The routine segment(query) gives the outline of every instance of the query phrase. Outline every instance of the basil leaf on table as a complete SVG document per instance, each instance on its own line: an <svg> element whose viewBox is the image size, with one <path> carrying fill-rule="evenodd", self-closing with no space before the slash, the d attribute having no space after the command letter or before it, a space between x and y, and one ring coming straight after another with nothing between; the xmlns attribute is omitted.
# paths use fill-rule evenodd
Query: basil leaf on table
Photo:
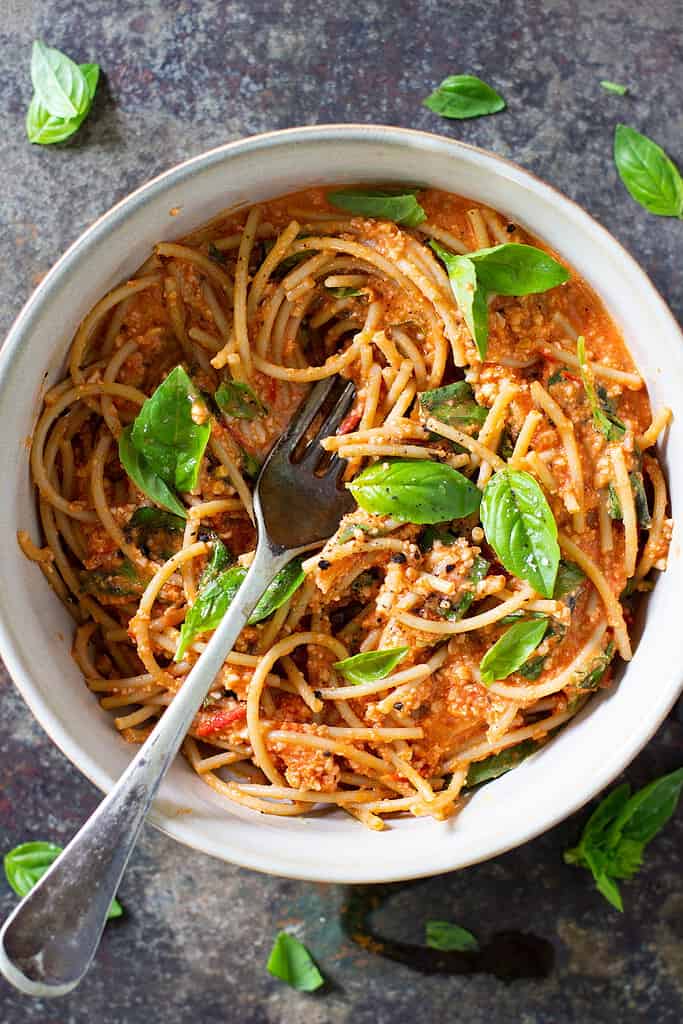
<svg viewBox="0 0 683 1024"><path fill-rule="evenodd" d="M683 180L677 168L661 147L646 136L623 124L617 124L614 138L614 159L620 178L633 199L650 212L660 216L683 217Z"/></svg>
<svg viewBox="0 0 683 1024"><path fill-rule="evenodd" d="M646 846L672 817L683 789L683 767L654 781L633 795L627 782L611 792L598 806L588 820L577 846L565 852L564 859L567 864L586 868L591 871L599 890L616 909L623 910L621 895L615 879L630 879L640 868Z"/></svg>
<svg viewBox="0 0 683 1024"><path fill-rule="evenodd" d="M16 894L21 898L25 897L33 888L61 853L63 848L50 842L38 841L24 843L17 846L4 855L4 868L7 881ZM122 916L124 910L118 900L114 899L107 916L110 919Z"/></svg>
<svg viewBox="0 0 683 1024"><path fill-rule="evenodd" d="M618 95L623 96L627 94L629 90L629 87L609 80L601 80L600 83L601 87L607 92Z"/></svg>
<svg viewBox="0 0 683 1024"><path fill-rule="evenodd" d="M460 926L446 921L433 920L426 923L426 943L428 947L447 952L451 951L464 952L476 952L480 950L479 942L473 934Z"/></svg>
<svg viewBox="0 0 683 1024"><path fill-rule="evenodd" d="M521 621L511 626L486 653L480 662L481 680L485 685L507 677L521 667L541 642L547 630L547 619Z"/></svg>
<svg viewBox="0 0 683 1024"><path fill-rule="evenodd" d="M187 516L185 508L159 475L154 471L145 457L135 446L131 438L132 426L124 428L119 438L118 452L120 461L124 469L135 485L149 498L184 520Z"/></svg>
<svg viewBox="0 0 683 1024"><path fill-rule="evenodd" d="M87 83L83 70L67 56L59 50L46 46L40 39L33 42L31 62L31 78L35 94L42 106L53 116L68 119L75 118L82 114L89 102L90 97Z"/></svg>
<svg viewBox="0 0 683 1024"><path fill-rule="evenodd" d="M188 611L182 626L177 650L174 659L180 661L188 647L197 636L217 628L249 571L239 564L218 572L210 563L206 570L205 585L200 580L200 587L194 603ZM297 558L292 561L279 572L264 593L248 620L249 624L253 625L268 617L292 596L304 580L304 574L301 568L301 560Z"/></svg>
<svg viewBox="0 0 683 1024"><path fill-rule="evenodd" d="M615 415L614 406L604 391L604 388L601 395L595 385L593 374L586 356L584 336L580 336L577 340L577 353L581 378L591 410L595 426L605 436L608 441L619 441L624 437L626 428L622 421Z"/></svg>
<svg viewBox="0 0 683 1024"><path fill-rule="evenodd" d="M495 294L519 296L544 292L569 280L569 273L565 267L542 250L525 244L507 243L461 255L451 253L433 239L429 244L445 265L454 296L482 360L486 357L488 345L488 295Z"/></svg>
<svg viewBox="0 0 683 1024"><path fill-rule="evenodd" d="M543 597L552 598L559 564L560 554L557 538L557 527L551 510L539 485L531 475L523 471L506 468L495 473L484 489L481 505L481 520L487 540L508 572L527 582Z"/></svg>
<svg viewBox="0 0 683 1024"><path fill-rule="evenodd" d="M324 979L305 946L295 936L283 931L277 935L267 963L267 969L270 974L286 983L298 991L307 992L313 991L321 987L324 983Z"/></svg>
<svg viewBox="0 0 683 1024"><path fill-rule="evenodd" d="M540 745L536 740L526 740L516 745L484 759L470 764L465 783L466 788L471 788L499 777L516 767L524 760L538 749Z"/></svg>
<svg viewBox="0 0 683 1024"><path fill-rule="evenodd" d="M459 381L448 385L419 393L418 397L421 407L429 414L445 424L470 425L482 425L488 415L488 410L475 401L471 385L465 381Z"/></svg>
<svg viewBox="0 0 683 1024"><path fill-rule="evenodd" d="M346 679L353 684L358 684L375 682L385 678L407 654L409 648L404 646L395 648L364 652L354 655L335 663L333 667Z"/></svg>
<svg viewBox="0 0 683 1024"><path fill-rule="evenodd" d="M561 559L559 563L553 594L553 599L558 600L566 596L574 591L582 584L586 577L582 570L574 563Z"/></svg>
<svg viewBox="0 0 683 1024"><path fill-rule="evenodd" d="M399 521L421 524L432 524L465 517L477 510L481 500L481 491L461 473L447 465L426 460L405 460L381 461L367 467L347 485L359 506L375 515L388 515Z"/></svg>
<svg viewBox="0 0 683 1024"><path fill-rule="evenodd" d="M251 387L242 382L233 380L222 382L214 394L214 399L221 410L226 416L250 421L266 414L267 410Z"/></svg>
<svg viewBox="0 0 683 1024"><path fill-rule="evenodd" d="M416 195L420 190L416 188L397 188L395 189L347 189L327 194L327 200L334 206L354 215L389 220L406 227L415 227L426 219L426 213L416 199Z"/></svg>
<svg viewBox="0 0 683 1024"><path fill-rule="evenodd" d="M505 100L488 84L476 76L470 75L454 75L448 77L423 101L423 105L437 114L450 119L467 119L496 113L506 108Z"/></svg>
<svg viewBox="0 0 683 1024"><path fill-rule="evenodd" d="M192 417L192 408L199 400L193 384L182 366L177 366L157 388L151 397L144 403L133 424L130 437L133 444L144 456L151 467L166 483L180 491L191 491L197 484L201 462L210 434L210 425L196 423Z"/></svg>
<svg viewBox="0 0 683 1024"><path fill-rule="evenodd" d="M66 118L55 116L42 104L37 94L32 97L26 116L26 131L30 143L45 145L57 143L64 141L77 131L90 111L98 82L100 69L97 64L83 64L79 66L85 78L88 94L88 101L81 113L74 117Z"/></svg>

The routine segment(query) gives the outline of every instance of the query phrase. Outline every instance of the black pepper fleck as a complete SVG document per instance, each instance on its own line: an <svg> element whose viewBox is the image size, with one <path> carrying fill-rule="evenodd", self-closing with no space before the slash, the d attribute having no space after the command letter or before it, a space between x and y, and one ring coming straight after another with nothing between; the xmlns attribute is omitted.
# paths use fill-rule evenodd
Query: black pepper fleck
<svg viewBox="0 0 683 1024"><path fill-rule="evenodd" d="M403 710L403 706L404 706L402 702L396 702L393 706L394 710L399 711L399 712Z"/></svg>
<svg viewBox="0 0 683 1024"><path fill-rule="evenodd" d="M324 571L330 568L331 564L330 560L324 559L320 559L318 563L318 568Z"/></svg>
<svg viewBox="0 0 683 1024"><path fill-rule="evenodd" d="M390 561L396 564L404 564L407 560L406 555L400 552L397 552L391 556Z"/></svg>
<svg viewBox="0 0 683 1024"><path fill-rule="evenodd" d="M314 696L318 699L322 699L322 692L319 690L314 690Z"/></svg>
<svg viewBox="0 0 683 1024"><path fill-rule="evenodd" d="M455 563L450 563L445 566L445 570L446 572L450 572L454 571L456 567Z"/></svg>
<svg viewBox="0 0 683 1024"><path fill-rule="evenodd" d="M516 226L512 223L509 223L506 228L506 229L508 233L512 233L516 230Z"/></svg>

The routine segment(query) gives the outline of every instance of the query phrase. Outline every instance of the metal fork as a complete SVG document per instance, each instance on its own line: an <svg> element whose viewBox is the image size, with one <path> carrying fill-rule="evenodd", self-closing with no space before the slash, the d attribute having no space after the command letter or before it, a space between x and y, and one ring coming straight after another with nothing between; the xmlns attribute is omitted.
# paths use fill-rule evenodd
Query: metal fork
<svg viewBox="0 0 683 1024"><path fill-rule="evenodd" d="M319 441L335 432L353 401L354 386L337 377L318 383L264 463L255 489L254 506L259 537L254 560L238 593L207 646L155 728L113 789L30 893L19 904L0 931L0 970L16 988L37 997L65 995L80 982L94 957L111 904L155 794L208 690L265 589L277 574L294 556L313 548L333 534L343 514L353 506L353 500L338 480L345 461L336 456L322 464ZM313 432L315 419L322 411L324 419L306 445L307 432Z"/></svg>

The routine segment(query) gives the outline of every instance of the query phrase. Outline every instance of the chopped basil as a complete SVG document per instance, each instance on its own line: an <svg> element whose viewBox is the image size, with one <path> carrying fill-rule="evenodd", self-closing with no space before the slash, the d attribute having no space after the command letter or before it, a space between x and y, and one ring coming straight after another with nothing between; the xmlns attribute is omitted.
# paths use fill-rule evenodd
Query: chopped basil
<svg viewBox="0 0 683 1024"><path fill-rule="evenodd" d="M629 478L634 497L637 518L640 526L644 529L650 529L652 523L642 472L638 471L629 472Z"/></svg>
<svg viewBox="0 0 683 1024"><path fill-rule="evenodd" d="M299 991L310 992L320 988L324 983L324 979L305 946L295 936L283 931L277 935L267 963L267 969L269 973Z"/></svg>
<svg viewBox="0 0 683 1024"><path fill-rule="evenodd" d="M486 653L480 662L481 680L486 686L497 680L506 678L525 664L531 654L541 642L547 630L547 619L521 621L511 626Z"/></svg>
<svg viewBox="0 0 683 1024"><path fill-rule="evenodd" d="M560 559L553 594L553 599L558 600L574 592L584 581L586 577L583 572L575 563Z"/></svg>
<svg viewBox="0 0 683 1024"><path fill-rule="evenodd" d="M398 647L396 648L363 652L337 662L332 666L346 679L353 684L369 683L378 681L388 676L408 652L409 647Z"/></svg>
<svg viewBox="0 0 683 1024"><path fill-rule="evenodd" d="M337 544L342 545L352 540L357 539L357 534L359 530L362 534L373 536L383 536L383 531L379 530L364 523L355 522L344 527L337 535Z"/></svg>
<svg viewBox="0 0 683 1024"><path fill-rule="evenodd" d="M7 881L16 894L21 898L25 897L33 888L62 852L62 847L52 843L43 841L25 842L17 846L4 855L4 868ZM123 909L118 900L114 899L107 916L109 920L123 915Z"/></svg>
<svg viewBox="0 0 683 1024"><path fill-rule="evenodd" d="M325 289L337 298L343 298L358 297L364 294L363 291L353 287L347 286L341 286L337 287L330 287Z"/></svg>
<svg viewBox="0 0 683 1024"><path fill-rule="evenodd" d="M615 646L613 642L610 642L602 653L594 659L589 670L580 681L576 685L579 690L596 690L613 658L615 651Z"/></svg>
<svg viewBox="0 0 683 1024"><path fill-rule="evenodd" d="M135 510L127 525L127 529L135 529L146 532L152 532L156 530L167 530L173 532L183 532L185 527L185 518L151 506L142 506Z"/></svg>
<svg viewBox="0 0 683 1024"><path fill-rule="evenodd" d="M469 765L465 784L468 789L501 776L517 766L525 759L537 750L540 745L536 740L526 740L514 746Z"/></svg>
<svg viewBox="0 0 683 1024"><path fill-rule="evenodd" d="M547 386L553 386L561 382L566 379L566 372L562 369L558 369L552 373L549 377L547 382Z"/></svg>
<svg viewBox="0 0 683 1024"><path fill-rule="evenodd" d="M450 119L461 119L474 118L499 112L506 107L505 100L488 84L474 75L454 75L448 77L423 101L423 105L437 114Z"/></svg>
<svg viewBox="0 0 683 1024"><path fill-rule="evenodd" d="M442 526L428 525L420 534L418 540L418 545L422 553L425 553L431 549L437 541L446 546L451 546L457 539L456 535L449 530Z"/></svg>
<svg viewBox="0 0 683 1024"><path fill-rule="evenodd" d="M216 391L214 397L216 403L225 416L237 419L242 419L250 421L267 414L267 409L250 386L242 382L232 380L222 382Z"/></svg>
<svg viewBox="0 0 683 1024"><path fill-rule="evenodd" d="M428 947L447 952L451 951L464 952L478 952L480 947L477 939L472 933L458 925L445 921L434 920L426 922L426 943Z"/></svg>
<svg viewBox="0 0 683 1024"><path fill-rule="evenodd" d="M557 526L544 494L535 479L526 472L506 468L496 472L484 489L481 506L481 520L487 540L508 572L528 582L539 593L548 599L553 596L560 554L557 538Z"/></svg>
<svg viewBox="0 0 683 1024"><path fill-rule="evenodd" d="M615 520L622 520L622 510L620 501L616 491L612 483L608 483L607 510L610 517Z"/></svg>
<svg viewBox="0 0 683 1024"><path fill-rule="evenodd" d="M357 189L353 188L327 194L328 201L334 206L354 215L389 220L406 227L414 227L426 220L426 214L416 198L420 188Z"/></svg>
<svg viewBox="0 0 683 1024"><path fill-rule="evenodd" d="M683 180L677 168L662 148L646 136L626 125L620 124L616 127L614 141L614 160L623 184L634 199L649 212L660 216L683 217Z"/></svg>
<svg viewBox="0 0 683 1024"><path fill-rule="evenodd" d="M529 681L536 681L541 675L544 669L546 658L545 656L534 656L526 661L519 669L519 674Z"/></svg>
<svg viewBox="0 0 683 1024"><path fill-rule="evenodd" d="M609 80L601 80L600 83L601 87L607 92L617 95L623 96L627 94L629 90L629 87Z"/></svg>
<svg viewBox="0 0 683 1024"><path fill-rule="evenodd" d="M418 395L421 408L425 410L427 414L446 424L454 424L459 426L474 425L482 425L488 416L488 410L475 402L472 386L467 381L460 381L435 389L422 392Z"/></svg>
<svg viewBox="0 0 683 1024"><path fill-rule="evenodd" d="M302 250L284 258L275 268L272 273L272 277L278 280L283 278L300 263L311 257L313 253L307 250ZM263 242L263 259L267 256L275 244L275 239L268 239ZM301 235L297 237L303 238L307 236Z"/></svg>
<svg viewBox="0 0 683 1024"><path fill-rule="evenodd" d="M622 439L625 433L625 426L615 414L614 404L609 398L604 388L596 387L591 369L586 356L584 336L580 336L577 341L577 352L581 377L589 404L591 409L594 423L598 430L610 441L618 441Z"/></svg>
<svg viewBox="0 0 683 1024"><path fill-rule="evenodd" d="M596 808L586 823L578 845L564 853L565 863L585 868L591 871L599 891L619 911L623 910L622 899L616 879L630 879L641 867L645 848L670 819L676 808L683 785L683 767L654 781L632 795L630 785L625 783L613 790Z"/></svg>
<svg viewBox="0 0 683 1024"><path fill-rule="evenodd" d="M525 244L507 243L469 253L465 256L451 253L434 240L429 244L445 265L454 296L461 311L481 359L485 358L488 346L488 296L492 294L520 296L544 292L568 280L570 275L565 267L542 250Z"/></svg>
<svg viewBox="0 0 683 1024"><path fill-rule="evenodd" d="M477 584L484 580L488 572L490 563L480 556L475 556L468 578L469 588L454 602L439 602L438 612L441 616L451 621L458 621L463 618L471 606L475 597Z"/></svg>
<svg viewBox="0 0 683 1024"><path fill-rule="evenodd" d="M448 465L427 460L406 460L379 461L367 467L347 486L360 506L372 514L390 516L396 520L421 524L432 524L465 517L478 509L481 498L480 490L462 474Z"/></svg>

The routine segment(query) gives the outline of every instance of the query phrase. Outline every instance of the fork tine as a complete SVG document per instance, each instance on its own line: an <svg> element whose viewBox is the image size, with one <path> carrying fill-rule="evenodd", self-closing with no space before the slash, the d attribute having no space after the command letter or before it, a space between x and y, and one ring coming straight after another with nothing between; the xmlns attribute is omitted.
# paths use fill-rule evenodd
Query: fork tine
<svg viewBox="0 0 683 1024"><path fill-rule="evenodd" d="M321 425L315 436L311 439L311 444L316 443L328 436L333 434L346 415L354 399L356 389L353 381L348 381L337 401L328 415Z"/></svg>
<svg viewBox="0 0 683 1024"><path fill-rule="evenodd" d="M276 446L278 454L291 454L312 422L320 407L329 395L337 381L337 377L333 376L322 380L315 385L299 411L297 411L288 425Z"/></svg>

